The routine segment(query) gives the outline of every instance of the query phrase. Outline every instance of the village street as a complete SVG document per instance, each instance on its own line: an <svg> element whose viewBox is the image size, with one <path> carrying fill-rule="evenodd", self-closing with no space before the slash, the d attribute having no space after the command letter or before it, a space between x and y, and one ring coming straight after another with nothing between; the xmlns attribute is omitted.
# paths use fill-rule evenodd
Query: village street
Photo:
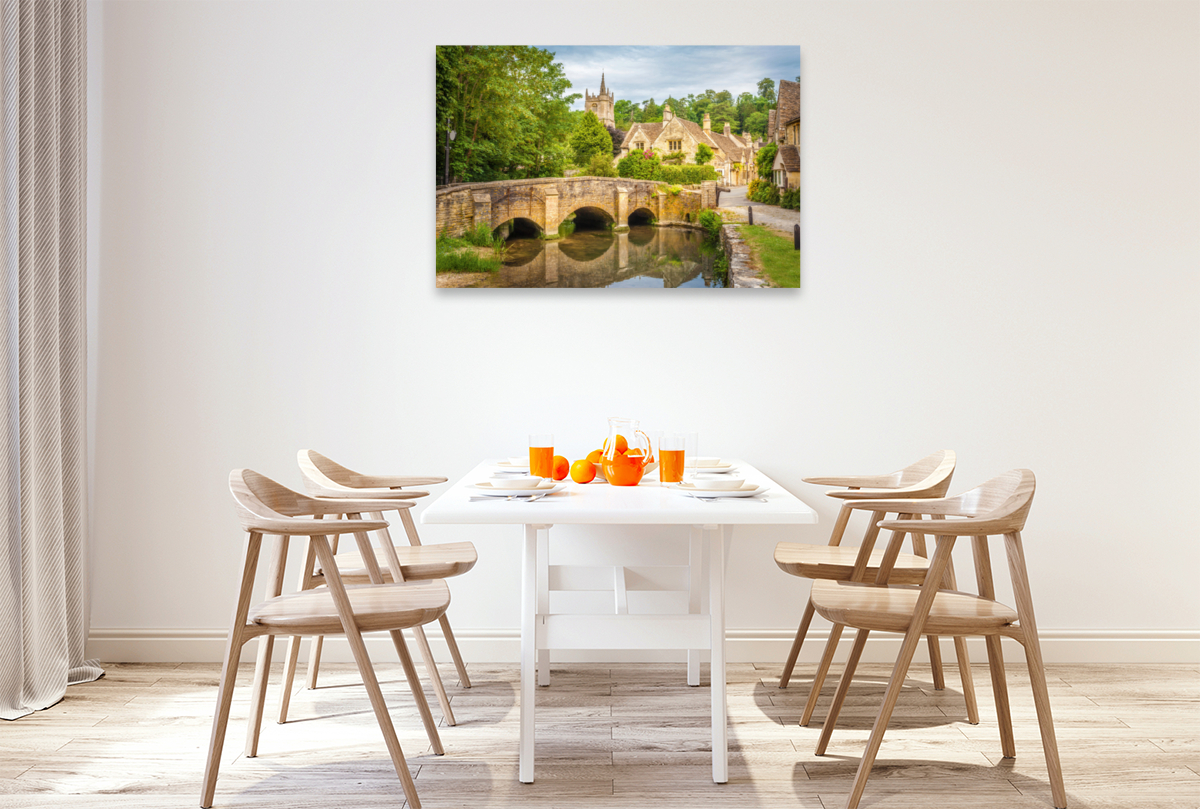
<svg viewBox="0 0 1200 809"><path fill-rule="evenodd" d="M735 218L728 221L747 222L747 207L752 205L754 209L754 223L767 226L791 236L794 226L800 223L800 211L749 201L746 195L748 186L736 186L728 192L721 191L718 210L733 213Z"/></svg>

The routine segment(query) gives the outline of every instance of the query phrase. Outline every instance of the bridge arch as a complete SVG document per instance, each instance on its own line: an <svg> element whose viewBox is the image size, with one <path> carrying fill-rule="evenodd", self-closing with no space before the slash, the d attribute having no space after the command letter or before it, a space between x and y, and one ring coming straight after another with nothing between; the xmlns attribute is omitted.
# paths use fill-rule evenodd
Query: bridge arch
<svg viewBox="0 0 1200 809"><path fill-rule="evenodd" d="M493 227L493 235L498 236L506 240L512 237L528 236L537 237L543 233L541 226L533 219L526 217L513 217Z"/></svg>
<svg viewBox="0 0 1200 809"><path fill-rule="evenodd" d="M558 226L566 216L583 208L597 208L611 218L617 231L625 230L633 212L635 220L647 212L660 224L694 222L701 209L715 206L715 182L706 182L698 189L686 189L670 194L665 183L624 178L572 177L568 178L547 178L450 185L437 189L436 233L457 237L485 222L493 231L513 219L528 219L536 225L547 239L557 238Z"/></svg>
<svg viewBox="0 0 1200 809"><path fill-rule="evenodd" d="M649 224L655 220L655 213L649 208L644 205L630 211L628 217L628 224L632 226L636 224Z"/></svg>

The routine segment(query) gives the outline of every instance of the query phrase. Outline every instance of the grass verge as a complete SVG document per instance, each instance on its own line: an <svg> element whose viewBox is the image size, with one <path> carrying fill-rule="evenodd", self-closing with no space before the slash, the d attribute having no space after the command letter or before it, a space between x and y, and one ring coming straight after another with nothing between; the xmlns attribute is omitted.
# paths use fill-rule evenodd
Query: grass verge
<svg viewBox="0 0 1200 809"><path fill-rule="evenodd" d="M754 261L764 276L774 287L801 287L801 266L800 251L794 249L793 239L760 225L740 225L740 230L751 251Z"/></svg>
<svg viewBox="0 0 1200 809"><path fill-rule="evenodd" d="M474 245L468 238L458 239L443 235L438 237L436 244L436 272L493 272L499 269L502 263L503 248L498 241L489 246Z"/></svg>

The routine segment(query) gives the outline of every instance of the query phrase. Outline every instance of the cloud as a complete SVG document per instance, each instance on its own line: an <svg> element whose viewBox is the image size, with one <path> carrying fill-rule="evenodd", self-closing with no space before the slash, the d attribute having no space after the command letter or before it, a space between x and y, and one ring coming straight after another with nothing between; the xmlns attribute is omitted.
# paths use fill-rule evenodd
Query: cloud
<svg viewBox="0 0 1200 809"><path fill-rule="evenodd" d="M743 92L757 93L757 83L764 78L795 80L800 74L800 47L793 46L538 46L555 53L555 61L563 64L566 75L573 85L571 92L598 92L602 72L609 92L614 92L617 100L625 99L639 103L652 98L660 105L665 98L703 94L708 88L717 91L728 90L735 98ZM582 98L574 107L582 108Z"/></svg>

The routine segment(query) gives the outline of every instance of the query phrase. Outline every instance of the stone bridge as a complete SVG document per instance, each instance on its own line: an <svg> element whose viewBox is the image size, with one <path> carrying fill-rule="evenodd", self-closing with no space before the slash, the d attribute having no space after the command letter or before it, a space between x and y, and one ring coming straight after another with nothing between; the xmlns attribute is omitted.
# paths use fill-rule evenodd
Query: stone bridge
<svg viewBox="0 0 1200 809"><path fill-rule="evenodd" d="M550 178L459 184L438 188L436 198L436 233L457 237L485 222L492 231L518 218L532 222L546 239L558 238L558 226L572 214L582 210L594 216L601 216L619 231L628 229L630 217L644 216L662 223L695 223L701 209L716 207L716 182L704 182L699 190L682 189L673 194L668 183L620 178L574 177L570 178Z"/></svg>

